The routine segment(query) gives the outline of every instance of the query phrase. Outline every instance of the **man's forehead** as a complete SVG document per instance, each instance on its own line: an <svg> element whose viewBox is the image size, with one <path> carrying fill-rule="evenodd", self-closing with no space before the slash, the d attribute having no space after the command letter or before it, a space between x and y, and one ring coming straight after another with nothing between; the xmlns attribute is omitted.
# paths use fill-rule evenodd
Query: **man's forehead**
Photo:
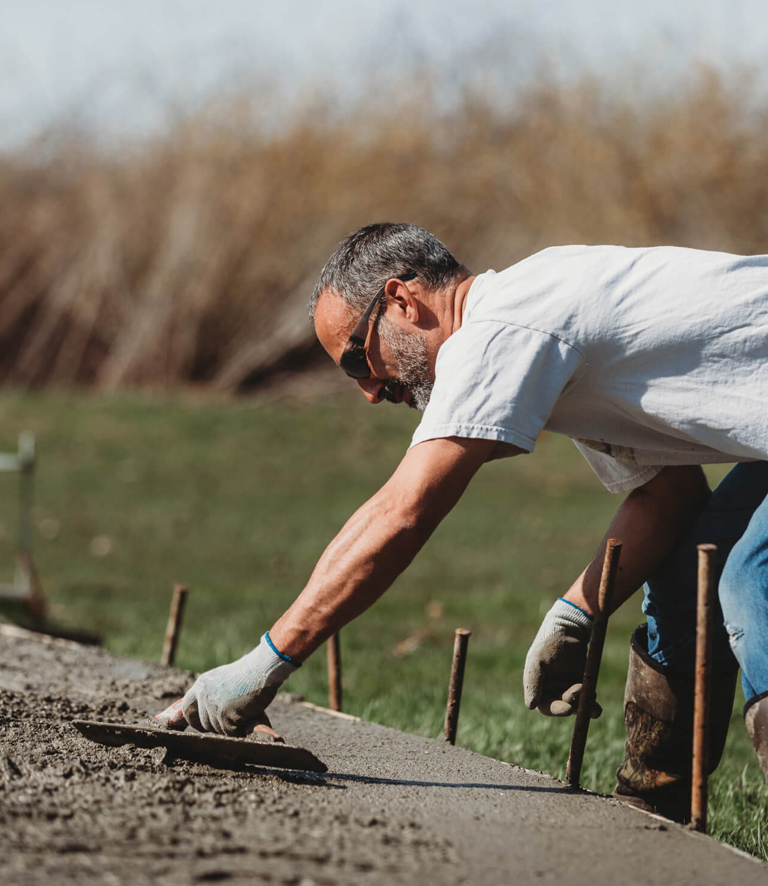
<svg viewBox="0 0 768 886"><path fill-rule="evenodd" d="M326 290L319 297L315 307L314 319L317 336L324 348L333 356L333 351L345 342L354 327L356 321L347 303L335 292Z"/></svg>

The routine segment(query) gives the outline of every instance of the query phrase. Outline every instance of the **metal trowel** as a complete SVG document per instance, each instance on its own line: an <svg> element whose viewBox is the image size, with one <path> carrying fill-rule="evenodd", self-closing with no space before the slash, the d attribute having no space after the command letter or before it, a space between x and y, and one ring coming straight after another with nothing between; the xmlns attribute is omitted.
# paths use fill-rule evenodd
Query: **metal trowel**
<svg viewBox="0 0 768 886"><path fill-rule="evenodd" d="M176 757L214 765L218 763L237 764L254 764L260 766L317 772L327 772L327 766L308 750L278 742L269 742L252 738L235 738L201 733L191 730L183 732L149 726L139 726L84 720L72 720L72 724L84 737L101 744L115 746L130 744L145 748L165 748Z"/></svg>

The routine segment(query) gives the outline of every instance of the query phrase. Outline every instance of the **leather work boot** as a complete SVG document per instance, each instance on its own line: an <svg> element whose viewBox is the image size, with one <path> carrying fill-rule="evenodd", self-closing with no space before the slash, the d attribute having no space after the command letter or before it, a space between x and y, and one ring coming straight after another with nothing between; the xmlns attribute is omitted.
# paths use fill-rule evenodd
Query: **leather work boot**
<svg viewBox="0 0 768 886"><path fill-rule="evenodd" d="M763 773L768 784L768 692L764 692L750 700L744 707L744 720Z"/></svg>
<svg viewBox="0 0 768 886"><path fill-rule="evenodd" d="M617 770L617 784L613 796L625 803L685 824L690 820L692 764L694 675L675 673L652 659L647 652L647 625L641 625L633 632L625 697L625 724L626 730L625 759ZM710 730L708 772L712 773L719 763L723 752L733 705L738 667L735 662L728 672L713 677L710 707ZM768 707L762 720L765 725L764 753L768 756Z"/></svg>

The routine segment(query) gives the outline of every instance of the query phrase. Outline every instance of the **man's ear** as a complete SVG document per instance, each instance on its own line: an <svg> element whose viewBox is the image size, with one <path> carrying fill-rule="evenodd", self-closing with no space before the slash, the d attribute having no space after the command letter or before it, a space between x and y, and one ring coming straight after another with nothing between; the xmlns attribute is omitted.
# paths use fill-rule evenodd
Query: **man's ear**
<svg viewBox="0 0 768 886"><path fill-rule="evenodd" d="M414 324L418 323L421 312L421 303L414 293L409 289L407 283L396 278L391 278L386 284L385 289L388 303L392 305L396 310L400 312L403 318Z"/></svg>

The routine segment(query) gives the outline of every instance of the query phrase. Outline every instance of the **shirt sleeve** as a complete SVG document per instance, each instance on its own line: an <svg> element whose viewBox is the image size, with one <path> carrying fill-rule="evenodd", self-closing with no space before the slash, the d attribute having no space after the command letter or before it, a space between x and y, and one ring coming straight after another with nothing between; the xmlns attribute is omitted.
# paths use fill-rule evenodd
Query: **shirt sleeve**
<svg viewBox="0 0 768 886"><path fill-rule="evenodd" d="M495 440L500 444L492 458L513 454L504 444L511 444L530 452L563 390L583 361L581 354L571 345L547 333L494 320L482 320L465 324L441 346L437 359L435 385L423 418L414 435L411 446L427 440L454 436Z"/></svg>
<svg viewBox="0 0 768 886"><path fill-rule="evenodd" d="M607 453L586 445L584 441L572 440L599 479L608 491L615 493L629 492L647 483L661 471L664 466L643 465L630 461L621 460Z"/></svg>

